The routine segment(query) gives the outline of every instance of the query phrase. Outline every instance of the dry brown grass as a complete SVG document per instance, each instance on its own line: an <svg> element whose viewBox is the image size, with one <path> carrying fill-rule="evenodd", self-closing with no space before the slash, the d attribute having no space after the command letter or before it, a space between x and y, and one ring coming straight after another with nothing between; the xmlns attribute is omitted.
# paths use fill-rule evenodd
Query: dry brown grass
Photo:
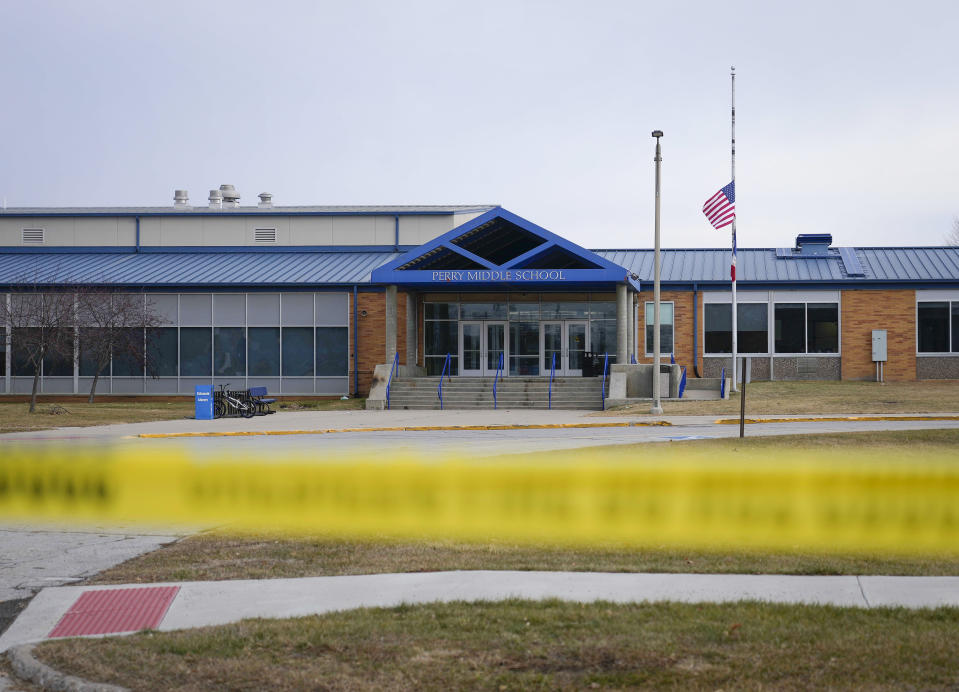
<svg viewBox="0 0 959 692"><path fill-rule="evenodd" d="M852 413L873 414L894 413L959 412L959 381L942 381L899 382L880 384L872 382L837 381L825 382L755 382L747 385L746 409L748 416L775 414L807 414ZM730 399L710 401L663 401L664 415L738 415L740 410L739 394L734 394ZM649 415L649 402L611 409L599 415Z"/></svg>
<svg viewBox="0 0 959 692"><path fill-rule="evenodd" d="M36 413L30 414L24 397L6 397L0 400L0 433L19 432L50 429L60 427L81 427L125 423L136 423L178 419L194 417L194 403L192 398L178 397L101 397L93 404L88 404L85 397L52 396L39 398ZM365 399L345 400L298 397L281 400L275 405L281 410L343 410L363 408Z"/></svg>
<svg viewBox="0 0 959 692"><path fill-rule="evenodd" d="M56 668L87 679L123 685L135 690L277 690L332 689L371 690L671 688L690 689L954 689L959 680L955 651L959 650L959 610L862 609L745 603L729 604L635 604L511 601L496 603L457 603L360 610L287 620L250 620L231 625L168 633L143 633L124 638L63 640L40 644L36 655Z"/></svg>

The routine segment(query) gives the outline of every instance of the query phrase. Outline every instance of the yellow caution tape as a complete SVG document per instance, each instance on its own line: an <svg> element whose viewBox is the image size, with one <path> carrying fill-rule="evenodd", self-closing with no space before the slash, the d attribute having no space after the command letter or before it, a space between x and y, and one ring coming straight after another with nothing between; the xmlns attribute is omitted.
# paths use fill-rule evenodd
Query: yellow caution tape
<svg viewBox="0 0 959 692"><path fill-rule="evenodd" d="M288 457L278 460L220 458L196 462L179 452L99 457L85 451L42 452L13 449L0 460L0 518L89 522L134 522L195 525L229 524L239 532L270 530L330 533L353 537L492 539L544 544L754 548L909 554L959 554L959 463L954 456L925 457L922 462L831 455L813 460L794 455L771 457L724 454L643 461L612 460L585 464L560 454L547 463L438 461L373 462L360 458L329 461Z"/></svg>

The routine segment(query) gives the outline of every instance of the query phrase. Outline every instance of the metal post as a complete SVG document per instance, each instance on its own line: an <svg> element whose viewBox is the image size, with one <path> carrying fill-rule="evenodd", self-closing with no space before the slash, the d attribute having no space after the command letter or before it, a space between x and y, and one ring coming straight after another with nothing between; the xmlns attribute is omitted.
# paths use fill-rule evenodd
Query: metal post
<svg viewBox="0 0 959 692"><path fill-rule="evenodd" d="M738 314L736 290L737 286L734 275L731 282L731 298L732 304L731 308L732 366L732 381L731 391L736 391L736 376L738 341ZM731 179L735 184L735 67L731 67ZM736 261L736 219L734 215L731 226L732 242L732 262Z"/></svg>
<svg viewBox="0 0 959 692"><path fill-rule="evenodd" d="M740 419L740 432L739 437L743 439L744 435L745 410L746 392L746 388L747 378L746 374L748 367L747 359L743 358L744 361L742 365L741 402Z"/></svg>
<svg viewBox="0 0 959 692"><path fill-rule="evenodd" d="M662 130L654 130L651 135L656 139L655 160L655 210L654 233L654 315L653 348L653 378L652 387L653 405L651 409L651 415L662 415L663 411L661 403L660 380L660 288L661 268L660 245L660 223L661 201L660 194L661 186L660 179L661 163L662 159L661 154L660 139L663 135Z"/></svg>

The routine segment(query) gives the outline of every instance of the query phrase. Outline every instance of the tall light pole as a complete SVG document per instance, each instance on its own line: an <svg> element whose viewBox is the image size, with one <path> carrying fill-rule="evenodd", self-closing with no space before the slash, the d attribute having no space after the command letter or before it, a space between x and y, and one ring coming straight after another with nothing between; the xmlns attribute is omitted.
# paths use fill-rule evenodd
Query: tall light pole
<svg viewBox="0 0 959 692"><path fill-rule="evenodd" d="M651 409L651 415L662 415L663 411L661 403L660 382L660 287L661 269L660 246L660 190L661 152L660 139L663 135L662 130L654 130L651 135L656 139L655 160L655 210L654 271L654 332L653 339L654 365L652 387L653 405Z"/></svg>

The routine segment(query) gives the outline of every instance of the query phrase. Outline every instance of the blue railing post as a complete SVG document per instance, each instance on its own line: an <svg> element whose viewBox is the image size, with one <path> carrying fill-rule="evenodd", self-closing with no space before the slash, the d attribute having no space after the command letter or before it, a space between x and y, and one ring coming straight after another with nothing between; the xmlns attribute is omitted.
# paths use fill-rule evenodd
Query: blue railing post
<svg viewBox="0 0 959 692"><path fill-rule="evenodd" d="M725 367L723 367L721 371L721 382L720 389L721 399L725 399L725 389L726 385L725 380Z"/></svg>
<svg viewBox="0 0 959 692"><path fill-rule="evenodd" d="M678 398L682 398L686 387L687 381L687 374L686 367L683 365L682 370L681 378L679 386Z"/></svg>
<svg viewBox="0 0 959 692"><path fill-rule="evenodd" d="M395 352L393 362L391 368L387 386L386 391L386 397L387 409L390 410L390 399L391 383L393 378L394 372L397 366L398 362L398 352Z"/></svg>
<svg viewBox="0 0 959 692"><path fill-rule="evenodd" d="M555 350L552 355L551 367L549 383L548 396L548 408L551 409L551 395L552 385L555 373L555 363L556 355Z"/></svg>
<svg viewBox="0 0 959 692"><path fill-rule="evenodd" d="M605 410L606 379L608 370L608 351L604 356L604 364L602 380L602 410Z"/></svg>
<svg viewBox="0 0 959 692"><path fill-rule="evenodd" d="M443 410L443 402L442 393L443 377L448 375L448 370L450 366L451 360L451 355L447 353L444 363L443 371L442 371L437 391L441 410Z"/></svg>
<svg viewBox="0 0 959 692"><path fill-rule="evenodd" d="M494 378L493 390L494 406L494 410L497 409L497 383L503 369L504 365L504 354L501 352L499 356L498 365L495 377Z"/></svg>

